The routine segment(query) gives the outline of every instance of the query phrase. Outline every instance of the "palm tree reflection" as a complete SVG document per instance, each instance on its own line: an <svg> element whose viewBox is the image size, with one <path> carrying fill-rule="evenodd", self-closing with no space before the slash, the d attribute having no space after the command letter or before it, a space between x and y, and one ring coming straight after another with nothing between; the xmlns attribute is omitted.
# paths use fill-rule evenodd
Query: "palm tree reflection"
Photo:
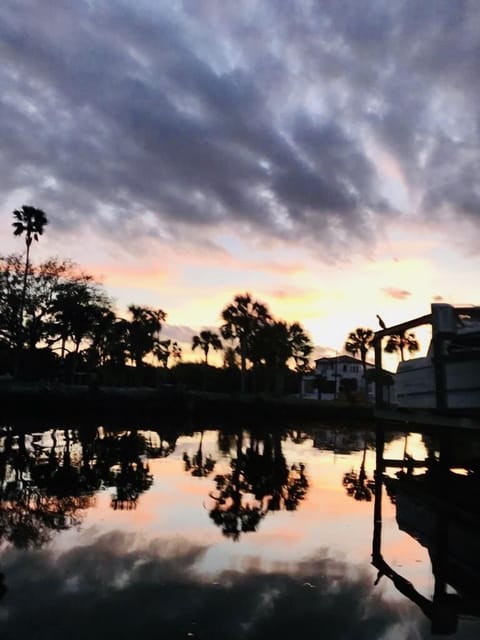
<svg viewBox="0 0 480 640"><path fill-rule="evenodd" d="M70 432L66 431L63 455L57 456L55 431L53 431L52 443L48 455L40 445L34 443L27 447L25 434L14 436L10 431L6 434L0 456L0 538L5 540L20 548L28 548L41 547L49 541L53 532L63 530L80 524L85 510L94 504L94 494L95 487L87 486L80 471L72 465L70 455Z"/></svg>
<svg viewBox="0 0 480 640"><path fill-rule="evenodd" d="M288 466L282 451L280 434L264 434L260 436L250 435L248 446L244 447L244 433L237 433L235 451L230 453L230 470L215 476L215 488L210 493L209 515L215 524L221 528L223 535L237 541L242 533L256 531L260 522L269 511L295 510L306 495L308 488L308 480L305 473L305 465L301 463Z"/></svg>
<svg viewBox="0 0 480 640"><path fill-rule="evenodd" d="M10 429L5 430L0 439L0 538L20 548L32 548L44 546L51 538L52 533L79 525L82 521L86 510L95 504L97 491L103 488L115 489L110 502L113 509L132 509L136 507L139 496L150 488L153 480L148 463L148 457L165 457L174 451L177 435L169 434L168 439L152 431L150 440L136 430L117 433L95 428L85 428L80 431L65 429L56 429L38 435L16 434Z"/></svg>
<svg viewBox="0 0 480 640"><path fill-rule="evenodd" d="M98 453L97 464L100 469L100 476L104 486L115 488L115 492L111 500L111 507L115 510L128 510L135 509L140 494L148 490L153 482L153 477L150 471L146 454L146 442L144 437L135 430L122 433L109 433L103 438L98 441Z"/></svg>
<svg viewBox="0 0 480 640"><path fill-rule="evenodd" d="M197 477L205 477L211 474L214 468L216 462L210 454L205 457L202 450L203 437L204 433L202 429L198 448L196 453L190 457L185 451L183 455L183 459L186 471L190 471L191 475Z"/></svg>
<svg viewBox="0 0 480 640"><path fill-rule="evenodd" d="M368 478L365 469L367 446L367 441L365 440L360 468L358 474L353 468L350 472L346 472L343 477L343 484L345 487L348 495L359 501L365 501L370 502L372 499L372 493L375 488L375 484L374 480Z"/></svg>

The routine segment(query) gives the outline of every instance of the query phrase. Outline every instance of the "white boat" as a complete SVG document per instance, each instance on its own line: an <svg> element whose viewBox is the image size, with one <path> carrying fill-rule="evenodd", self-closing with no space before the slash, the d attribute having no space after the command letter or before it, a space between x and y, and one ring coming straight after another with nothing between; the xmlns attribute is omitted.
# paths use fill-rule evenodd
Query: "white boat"
<svg viewBox="0 0 480 640"><path fill-rule="evenodd" d="M395 378L396 396L399 407L422 409L437 409L436 378L434 362L434 336L441 336L440 352L445 384L445 409L480 409L480 307L471 307L470 311L464 307L458 308L445 304L432 304L432 341L426 356L412 359L399 363Z"/></svg>

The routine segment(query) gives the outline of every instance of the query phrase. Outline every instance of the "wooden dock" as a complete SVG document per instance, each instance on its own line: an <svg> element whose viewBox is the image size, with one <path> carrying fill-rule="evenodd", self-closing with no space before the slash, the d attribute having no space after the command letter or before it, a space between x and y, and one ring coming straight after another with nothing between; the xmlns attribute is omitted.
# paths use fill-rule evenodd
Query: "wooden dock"
<svg viewBox="0 0 480 640"><path fill-rule="evenodd" d="M383 423L390 426L399 425L404 429L418 428L439 429L459 429L480 430L480 415L466 415L453 412L440 412L436 410L427 410L407 409L392 407L376 407L374 411L374 416L375 422Z"/></svg>

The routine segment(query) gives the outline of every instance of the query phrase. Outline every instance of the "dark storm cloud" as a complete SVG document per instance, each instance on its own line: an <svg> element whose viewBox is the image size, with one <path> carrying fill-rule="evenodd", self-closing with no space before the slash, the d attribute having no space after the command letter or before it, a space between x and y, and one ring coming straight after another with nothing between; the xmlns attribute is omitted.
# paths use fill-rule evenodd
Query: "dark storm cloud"
<svg viewBox="0 0 480 640"><path fill-rule="evenodd" d="M118 533L106 535L55 557L45 552L3 552L2 559L8 590L3 602L5 609L3 629L6 638L39 638L126 638L148 636L172 638L244 639L310 637L320 628L323 638L353 638L375 640L397 630L406 638L417 628L426 630L427 624L412 605L396 607L382 598L382 587L374 587L372 577L328 556L325 551L300 563L288 572L281 570L269 572L252 571L245 573L226 571L216 575L200 576L196 565L207 549L164 540L149 544L138 543L134 537Z"/></svg>
<svg viewBox="0 0 480 640"><path fill-rule="evenodd" d="M382 170L374 150L376 145L392 154L427 212L458 210L474 218L479 211L480 193L475 183L480 167L478 109L479 9L475 2L321 2L223 4L213 1L166 4L151 2L61 1L3 0L0 27L0 188L4 199L17 189L30 189L32 202L48 210L56 226L70 229L85 223L120 236L127 230L131 240L146 227L163 235L210 234L217 224L322 246L322 251L373 241L382 220L402 214L392 194L382 184Z"/></svg>

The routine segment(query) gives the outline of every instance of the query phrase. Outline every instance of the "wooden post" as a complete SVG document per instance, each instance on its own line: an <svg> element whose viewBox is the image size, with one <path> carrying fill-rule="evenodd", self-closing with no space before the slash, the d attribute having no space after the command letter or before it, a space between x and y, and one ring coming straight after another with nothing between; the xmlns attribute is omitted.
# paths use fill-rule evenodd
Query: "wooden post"
<svg viewBox="0 0 480 640"><path fill-rule="evenodd" d="M383 406L383 388L382 365L382 360L381 337L375 336L374 342L375 358L375 404L377 408Z"/></svg>

